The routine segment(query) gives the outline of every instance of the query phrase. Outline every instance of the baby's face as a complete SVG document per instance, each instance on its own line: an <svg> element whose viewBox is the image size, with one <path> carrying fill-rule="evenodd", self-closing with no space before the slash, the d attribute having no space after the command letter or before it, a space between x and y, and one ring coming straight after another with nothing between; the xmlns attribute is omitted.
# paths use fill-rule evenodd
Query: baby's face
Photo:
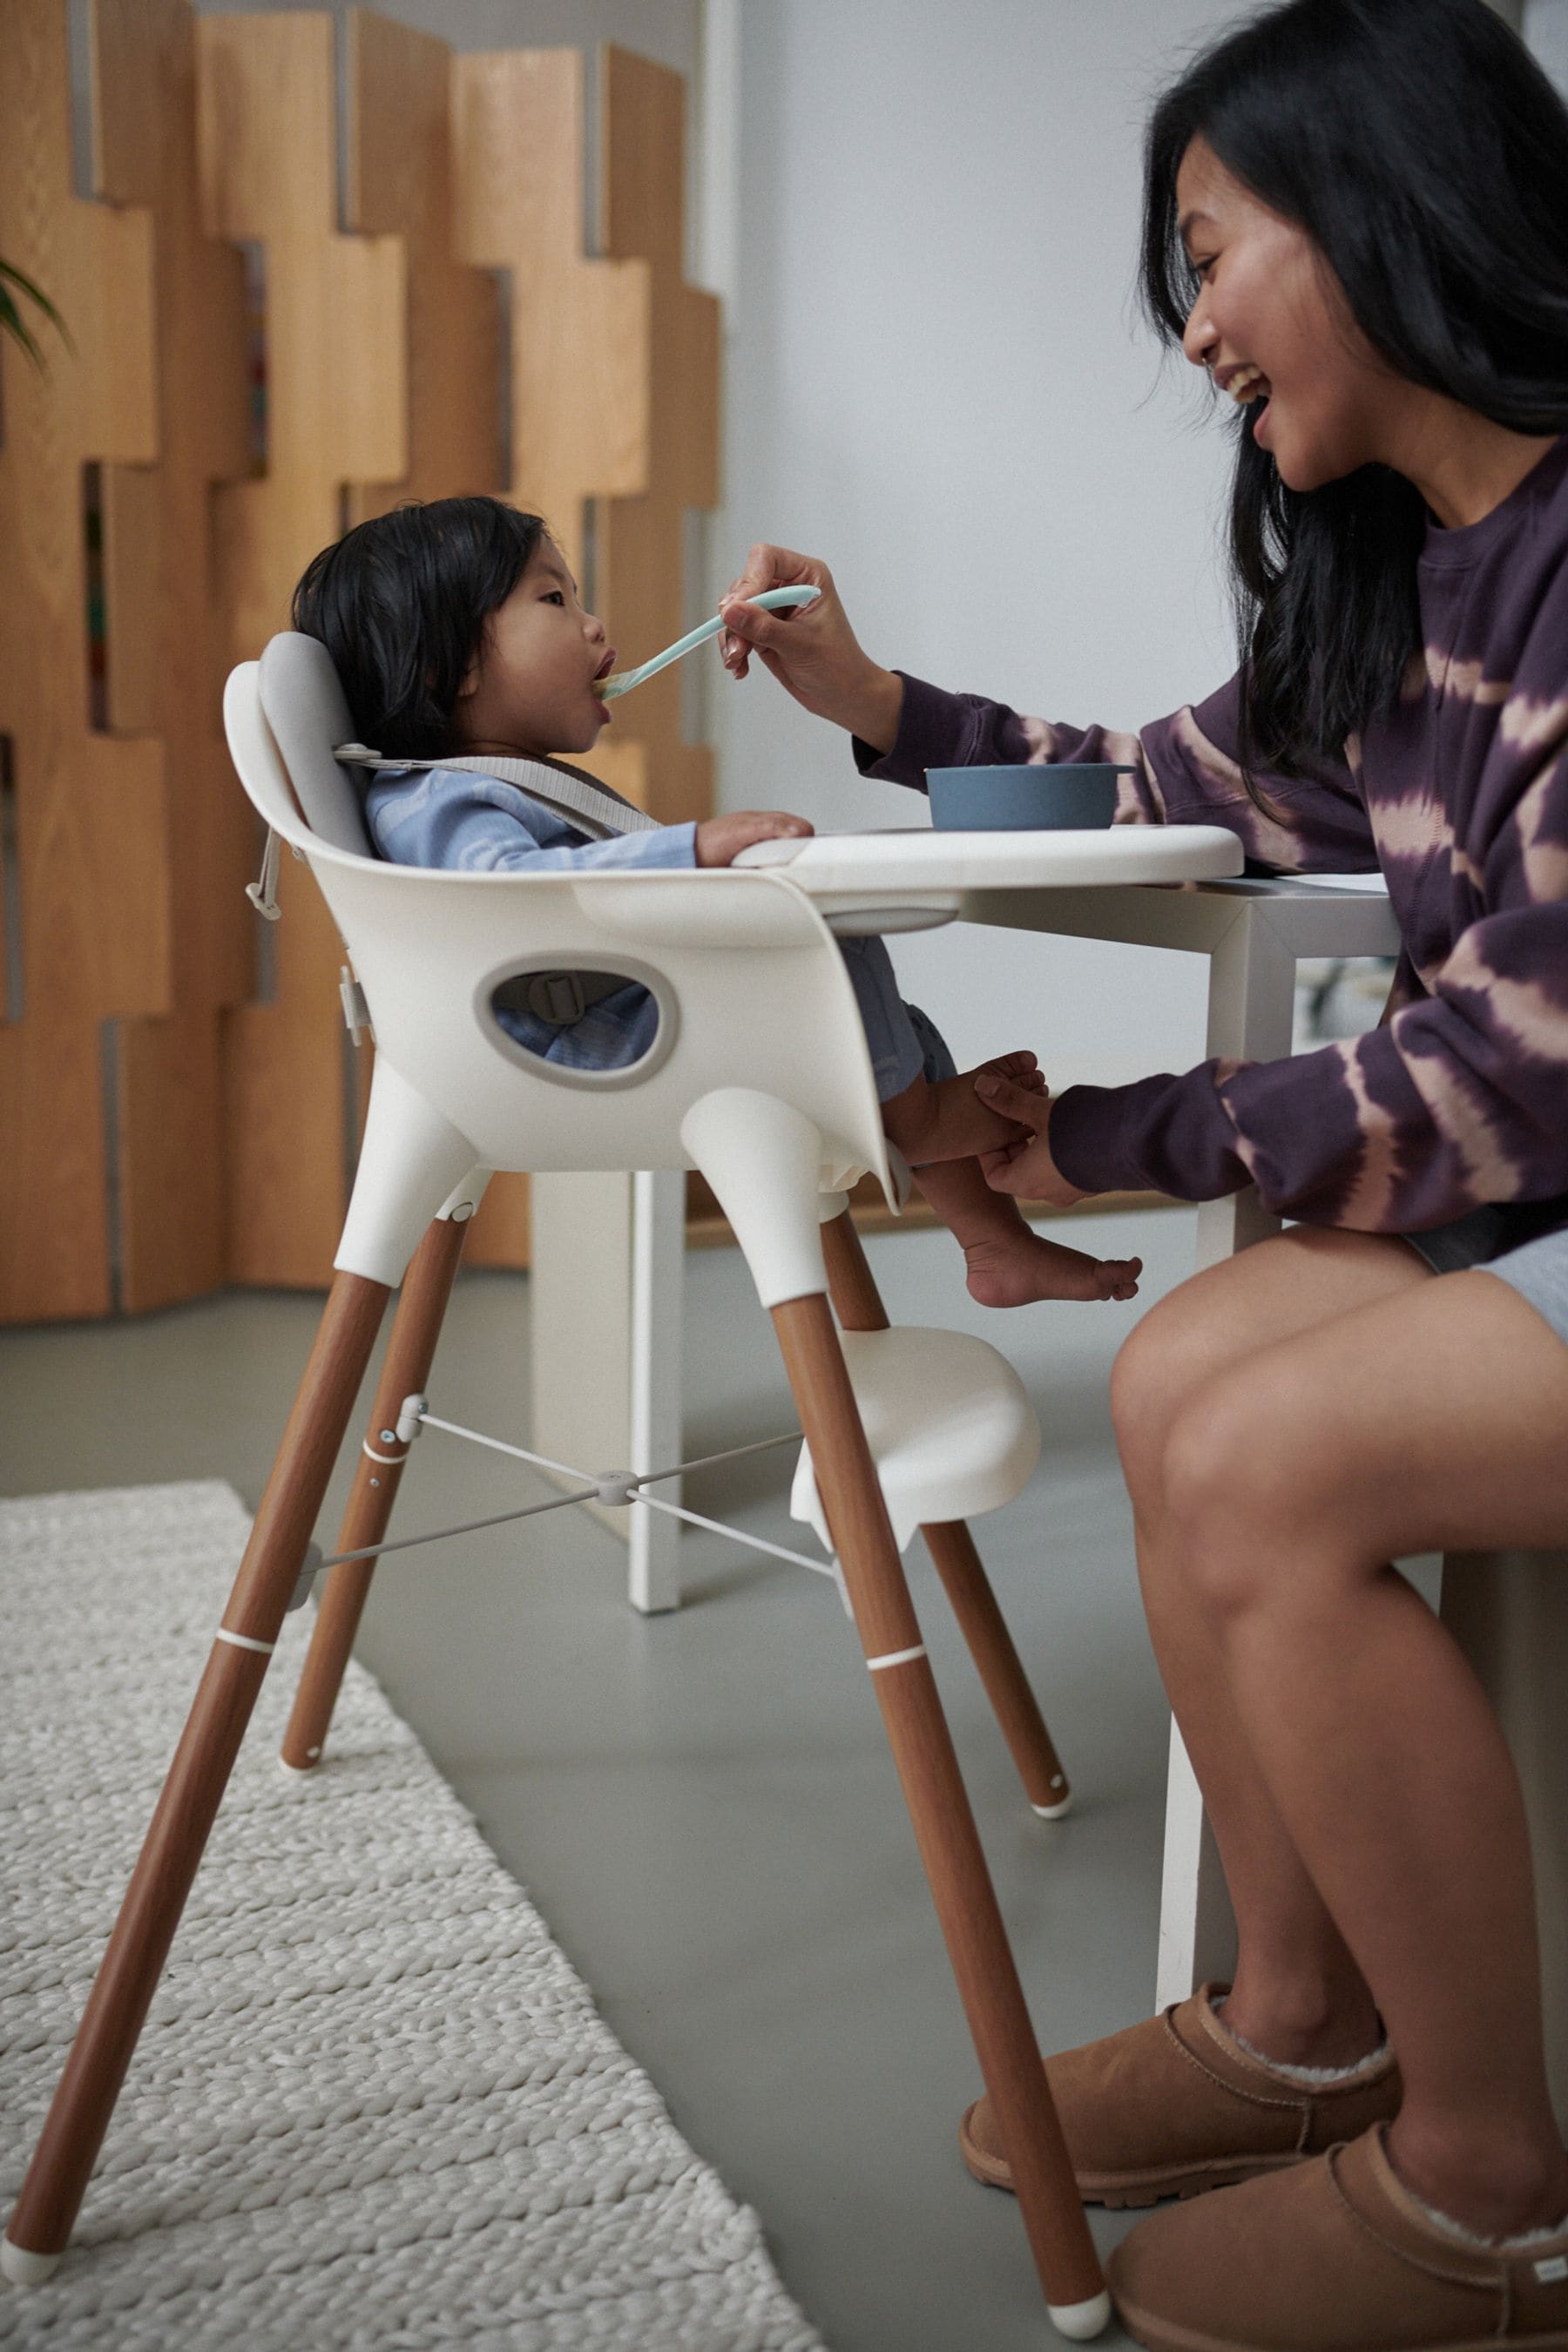
<svg viewBox="0 0 1568 2352"><path fill-rule="evenodd" d="M459 695L457 717L471 750L514 751L532 755L588 751L611 714L594 689L611 671L616 658L601 621L583 609L574 582L558 549L543 541L510 595L489 616L479 653Z"/></svg>

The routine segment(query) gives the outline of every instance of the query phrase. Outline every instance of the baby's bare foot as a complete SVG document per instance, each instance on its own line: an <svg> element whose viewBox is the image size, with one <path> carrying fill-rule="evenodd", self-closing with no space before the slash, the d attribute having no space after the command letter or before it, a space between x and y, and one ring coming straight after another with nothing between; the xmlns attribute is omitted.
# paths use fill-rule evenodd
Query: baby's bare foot
<svg viewBox="0 0 1568 2352"><path fill-rule="evenodd" d="M966 1247L967 1287L976 1302L1000 1309L1053 1298L1089 1301L1127 1300L1135 1296L1142 1260L1100 1261L1082 1252L1049 1241L1026 1228L1015 1235L986 1239Z"/></svg>

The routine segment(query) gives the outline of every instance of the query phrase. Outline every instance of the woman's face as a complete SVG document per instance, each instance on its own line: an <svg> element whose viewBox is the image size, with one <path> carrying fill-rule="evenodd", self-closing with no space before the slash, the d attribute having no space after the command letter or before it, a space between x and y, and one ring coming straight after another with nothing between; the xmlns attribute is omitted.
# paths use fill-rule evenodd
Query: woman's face
<svg viewBox="0 0 1568 2352"><path fill-rule="evenodd" d="M1282 479L1292 490L1309 491L1386 456L1402 381L1373 353L1354 322L1337 281L1305 230L1269 209L1229 173L1201 137L1189 145L1177 175L1180 232L1202 283L1186 321L1183 346L1188 360L1210 371L1218 388L1253 409L1253 437L1273 457Z"/></svg>

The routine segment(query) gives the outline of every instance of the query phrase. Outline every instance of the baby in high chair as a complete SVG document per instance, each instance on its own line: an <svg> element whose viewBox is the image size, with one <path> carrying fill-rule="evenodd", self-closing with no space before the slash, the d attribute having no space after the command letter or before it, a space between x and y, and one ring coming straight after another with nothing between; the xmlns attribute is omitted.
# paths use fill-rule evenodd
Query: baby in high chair
<svg viewBox="0 0 1568 2352"><path fill-rule="evenodd" d="M653 825L627 806L629 830L601 838L561 811L563 777L605 789L555 756L591 750L611 714L596 692L616 658L601 622L584 609L571 572L543 521L493 498L477 496L408 505L360 525L312 560L294 593L294 626L323 643L336 666L360 740L399 766L375 768L364 793L366 828L383 857L416 866L518 871L727 866L752 843L812 833L807 821L784 812L731 813L679 825ZM1125 1299L1135 1291L1140 1260L1100 1261L1034 1234L1010 1198L987 1187L976 1155L1015 1139L1020 1130L983 1104L925 1013L901 1001L881 939L839 940L868 1037L886 1133L911 1165L918 1187L964 1250L970 1294L985 1306L1010 1307L1047 1298ZM651 992L631 982L606 992L536 990L496 1015L510 1035L543 1058L584 1070L627 1066L650 1048L659 1016ZM1032 1054L1016 1052L984 1066L1031 1087L1044 1087ZM534 767L521 782L477 772L486 757Z"/></svg>

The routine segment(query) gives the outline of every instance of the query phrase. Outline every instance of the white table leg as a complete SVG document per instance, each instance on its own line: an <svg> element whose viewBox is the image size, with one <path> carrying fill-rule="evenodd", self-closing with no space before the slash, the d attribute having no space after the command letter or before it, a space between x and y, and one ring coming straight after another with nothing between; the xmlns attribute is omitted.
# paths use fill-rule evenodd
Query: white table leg
<svg viewBox="0 0 1568 2352"><path fill-rule="evenodd" d="M546 1174L532 1179L531 1330L533 1444L539 1451L587 1470L661 1468L681 1457L681 1299L684 1238L684 1177L678 1172ZM675 1558L679 1523L642 1510L613 1510L584 1505L629 1544L629 1598L637 1609L653 1612L679 1605ZM679 1482L658 1489L668 1500L679 1500Z"/></svg>
<svg viewBox="0 0 1568 2352"><path fill-rule="evenodd" d="M661 1468L682 1459L683 1312L686 1179L681 1171L640 1171L634 1180L629 1350L629 1464L642 1473ZM629 1599L645 1614L678 1608L680 1599L678 1568L679 1521L645 1508L630 1511ZM661 1482L658 1495L673 1504L681 1501L682 1481Z"/></svg>
<svg viewBox="0 0 1568 2352"><path fill-rule="evenodd" d="M1156 2010L1186 1998L1203 1980L1229 1977L1236 1953L1236 1924L1214 1836L1179 1728L1172 1722L1156 1981ZM1272 1059L1289 1055L1293 1030L1296 956L1270 922L1267 901L1237 900L1235 919L1211 950L1206 1053L1240 1059ZM1200 1271L1279 1229L1279 1221L1261 1208L1254 1187L1199 1207L1195 1262Z"/></svg>

